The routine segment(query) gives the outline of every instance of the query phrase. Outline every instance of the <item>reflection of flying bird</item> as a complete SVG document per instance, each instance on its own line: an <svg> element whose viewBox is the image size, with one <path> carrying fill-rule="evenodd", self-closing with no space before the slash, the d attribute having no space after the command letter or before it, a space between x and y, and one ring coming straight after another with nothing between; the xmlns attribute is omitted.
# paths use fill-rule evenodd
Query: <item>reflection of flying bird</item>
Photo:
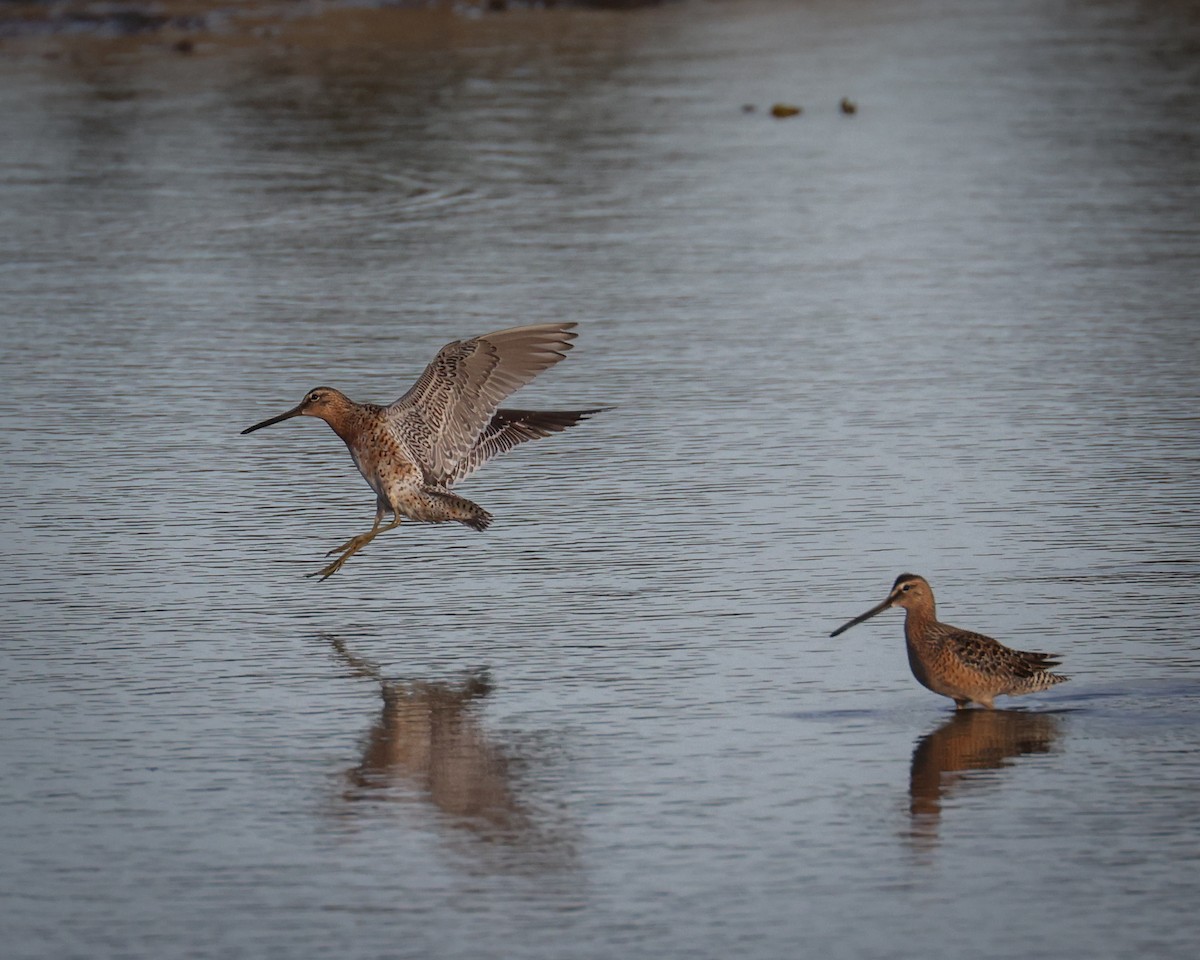
<svg viewBox="0 0 1200 960"><path fill-rule="evenodd" d="M952 698L960 710L972 701L991 709L995 697L1001 695L1015 696L1042 690L1067 680L1065 676L1048 672L1060 662L1051 654L1026 652L1011 649L988 637L939 622L936 618L935 601L931 587L923 577L905 573L897 578L889 595L882 603L844 624L830 635L835 636L893 606L900 606L906 609L905 632L907 653L913 674L920 683L936 693Z"/></svg>
<svg viewBox="0 0 1200 960"><path fill-rule="evenodd" d="M1053 714L1002 710L982 711L956 711L949 719L919 741L913 753L910 780L910 811L914 818L926 818L935 823L940 814L943 801L971 771L1000 769L1012 759L1027 754L1049 753L1059 733L1059 721ZM919 834L936 835L936 830L918 829Z"/></svg>
<svg viewBox="0 0 1200 960"><path fill-rule="evenodd" d="M505 756L486 736L472 706L492 690L486 672L475 672L458 682L402 682L385 680L374 665L351 654L339 638L332 641L341 658L358 672L379 682L383 708L367 739L360 763L346 775L353 788L347 799L363 798L367 791L390 787L400 782L419 789L438 810L475 831L493 837L518 836L531 830L526 815L516 799Z"/></svg>
<svg viewBox="0 0 1200 960"><path fill-rule="evenodd" d="M352 538L328 554L341 554L317 573L323 580L339 570L346 560L380 533L398 526L402 517L425 522L456 521L481 531L493 520L491 514L470 500L450 492L451 487L491 459L524 442L562 431L601 409L562 411L511 410L498 407L510 394L562 359L572 346L574 322L517 327L446 344L410 390L389 406L355 402L331 387L316 387L293 409L244 429L245 434L296 416L312 416L325 420L346 444L359 471L377 495L377 510L372 530ZM380 526L386 511L394 515L392 524Z"/></svg>

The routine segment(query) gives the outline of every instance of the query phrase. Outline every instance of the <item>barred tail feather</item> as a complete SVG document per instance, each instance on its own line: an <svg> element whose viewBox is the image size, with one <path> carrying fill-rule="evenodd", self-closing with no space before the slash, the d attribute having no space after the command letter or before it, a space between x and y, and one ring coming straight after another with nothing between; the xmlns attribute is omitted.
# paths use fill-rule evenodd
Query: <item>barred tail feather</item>
<svg viewBox="0 0 1200 960"><path fill-rule="evenodd" d="M1013 696L1041 691L1060 683L1066 682L1071 678L1067 676L1046 671L1037 673L1023 679L1008 693Z"/></svg>
<svg viewBox="0 0 1200 960"><path fill-rule="evenodd" d="M494 517L488 512L481 508L477 508L475 513L471 516L460 521L475 530L481 532L487 529Z"/></svg>
<svg viewBox="0 0 1200 960"><path fill-rule="evenodd" d="M492 523L493 515L470 500L452 493L426 488L423 492L430 502L429 516L419 518L436 522L457 521L478 531L483 531Z"/></svg>

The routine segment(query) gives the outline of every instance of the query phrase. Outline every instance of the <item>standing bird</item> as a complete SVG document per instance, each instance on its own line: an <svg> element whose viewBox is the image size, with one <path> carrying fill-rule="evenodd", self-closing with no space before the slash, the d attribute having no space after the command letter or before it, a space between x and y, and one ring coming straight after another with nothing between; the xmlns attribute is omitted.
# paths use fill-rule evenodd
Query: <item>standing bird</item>
<svg viewBox="0 0 1200 960"><path fill-rule="evenodd" d="M832 633L833 637L893 606L900 606L906 609L905 632L907 653L911 669L918 682L936 693L952 698L960 711L971 701L993 710L993 698L1000 695L1015 696L1042 690L1070 679L1048 671L1059 664L1056 655L1013 650L988 637L939 622L936 618L934 595L929 583L919 576L905 572L897 578L888 596L882 603L844 624Z"/></svg>
<svg viewBox="0 0 1200 960"><path fill-rule="evenodd" d="M450 343L443 347L409 391L389 406L354 402L334 388L313 388L295 408L244 429L243 435L299 415L322 418L344 440L358 469L377 496L377 510L373 527L327 553L341 555L315 574L325 580L380 533L398 526L402 517L425 522L458 521L477 530L485 530L493 516L474 502L450 492L450 487L493 458L524 442L557 433L602 410L546 411L499 409L502 400L563 358L572 345L574 322L516 327ZM395 517L390 525L380 526L386 511Z"/></svg>

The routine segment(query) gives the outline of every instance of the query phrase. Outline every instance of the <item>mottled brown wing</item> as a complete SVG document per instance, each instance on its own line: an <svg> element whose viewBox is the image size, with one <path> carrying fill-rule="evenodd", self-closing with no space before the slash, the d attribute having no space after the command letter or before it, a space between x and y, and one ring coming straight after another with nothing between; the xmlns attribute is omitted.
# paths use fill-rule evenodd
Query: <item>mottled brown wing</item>
<svg viewBox="0 0 1200 960"><path fill-rule="evenodd" d="M1023 678L1032 677L1060 664L1055 655L1014 650L989 637L943 624L938 624L944 632L944 640L964 664L986 675L1000 677Z"/></svg>
<svg viewBox="0 0 1200 960"><path fill-rule="evenodd" d="M475 444L465 457L460 460L453 474L447 482L451 484L460 481L490 460L527 441L542 438L561 432L596 413L601 412L603 407L578 411L546 411L498 410Z"/></svg>
<svg viewBox="0 0 1200 960"><path fill-rule="evenodd" d="M391 430L426 473L427 479L436 484L448 484L456 475L460 462L471 452L505 398L564 357L572 345L574 323L532 325L507 329L445 345L411 389L387 409Z"/></svg>

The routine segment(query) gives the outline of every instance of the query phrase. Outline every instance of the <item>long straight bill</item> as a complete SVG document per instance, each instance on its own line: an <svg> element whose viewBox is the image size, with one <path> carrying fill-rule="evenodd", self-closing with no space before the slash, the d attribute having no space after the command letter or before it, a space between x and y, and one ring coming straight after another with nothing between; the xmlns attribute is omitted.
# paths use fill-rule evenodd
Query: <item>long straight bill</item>
<svg viewBox="0 0 1200 960"><path fill-rule="evenodd" d="M244 435L296 416L300 414L300 407L297 407L285 413L263 421L249 427L240 432Z"/></svg>
<svg viewBox="0 0 1200 960"><path fill-rule="evenodd" d="M891 596L889 598L866 612L842 625L830 634L831 637L835 637L852 627L873 617L887 609L891 606Z"/></svg>

